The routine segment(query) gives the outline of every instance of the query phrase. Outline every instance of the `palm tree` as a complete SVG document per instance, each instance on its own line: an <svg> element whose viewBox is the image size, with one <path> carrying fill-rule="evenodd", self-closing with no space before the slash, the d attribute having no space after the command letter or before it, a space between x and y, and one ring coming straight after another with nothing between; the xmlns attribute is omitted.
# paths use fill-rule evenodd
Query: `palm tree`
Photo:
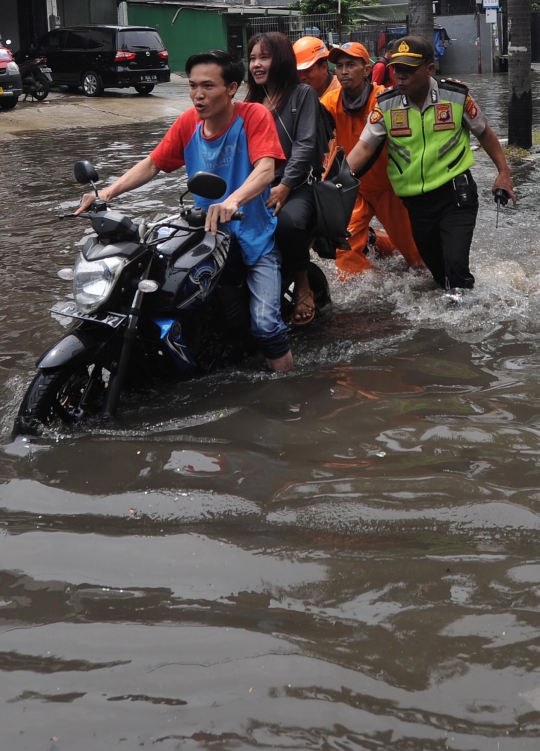
<svg viewBox="0 0 540 751"><path fill-rule="evenodd" d="M432 0L410 0L409 5L409 34L420 36L433 43L434 35L434 26L433 7Z"/></svg>
<svg viewBox="0 0 540 751"><path fill-rule="evenodd" d="M532 146L532 113L531 68L531 0L508 0L508 78L509 92L508 115L508 144L527 149Z"/></svg>

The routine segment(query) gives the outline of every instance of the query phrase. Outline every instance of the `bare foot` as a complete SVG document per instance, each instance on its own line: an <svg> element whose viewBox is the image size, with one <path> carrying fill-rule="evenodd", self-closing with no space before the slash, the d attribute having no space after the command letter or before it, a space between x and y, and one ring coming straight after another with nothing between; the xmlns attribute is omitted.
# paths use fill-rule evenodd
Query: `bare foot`
<svg viewBox="0 0 540 751"><path fill-rule="evenodd" d="M275 372L284 372L289 371L293 368L294 364L292 353L290 349L285 355L277 359L271 360L273 359L266 358L266 363L269 369Z"/></svg>

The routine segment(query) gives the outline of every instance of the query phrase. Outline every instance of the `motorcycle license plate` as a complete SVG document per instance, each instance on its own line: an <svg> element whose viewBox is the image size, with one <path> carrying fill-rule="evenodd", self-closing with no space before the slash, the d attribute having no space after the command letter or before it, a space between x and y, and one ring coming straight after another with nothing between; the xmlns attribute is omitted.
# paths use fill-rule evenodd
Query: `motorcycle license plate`
<svg viewBox="0 0 540 751"><path fill-rule="evenodd" d="M52 73L52 69L48 67L41 67L41 72L44 73Z"/></svg>
<svg viewBox="0 0 540 751"><path fill-rule="evenodd" d="M155 75L145 75L141 76L141 81L144 82L152 82L157 81L157 76Z"/></svg>
<svg viewBox="0 0 540 751"><path fill-rule="evenodd" d="M111 327L116 328L126 319L125 315L113 313L105 312L97 314L87 314L79 311L74 303L65 302L55 304L50 310L50 312L63 316L100 323Z"/></svg>

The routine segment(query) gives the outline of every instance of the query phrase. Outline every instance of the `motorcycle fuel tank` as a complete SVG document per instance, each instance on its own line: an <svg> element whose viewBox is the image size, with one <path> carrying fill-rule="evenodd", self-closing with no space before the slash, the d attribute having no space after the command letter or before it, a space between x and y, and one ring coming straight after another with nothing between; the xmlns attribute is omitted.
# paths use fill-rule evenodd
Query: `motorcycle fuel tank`
<svg viewBox="0 0 540 751"><path fill-rule="evenodd" d="M216 237L203 231L204 239L194 246L185 236L172 238L158 247L157 263L154 263L149 276L160 284L161 289L152 301L153 310L170 310L176 308L187 308L205 301L213 285L217 280L226 261L229 244L229 237L220 233ZM161 252L164 245L169 252L165 254Z"/></svg>

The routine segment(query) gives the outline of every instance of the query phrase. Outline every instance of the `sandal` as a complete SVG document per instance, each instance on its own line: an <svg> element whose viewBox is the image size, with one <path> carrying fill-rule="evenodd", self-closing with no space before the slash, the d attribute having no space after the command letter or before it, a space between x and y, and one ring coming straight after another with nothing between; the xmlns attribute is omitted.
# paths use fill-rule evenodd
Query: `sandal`
<svg viewBox="0 0 540 751"><path fill-rule="evenodd" d="M310 288L302 297L294 301L294 309L291 317L291 321L293 324L298 326L307 324L311 322L315 316L316 310L313 293ZM301 312L308 313L307 317L298 317ZM304 310L300 310L301 307Z"/></svg>

